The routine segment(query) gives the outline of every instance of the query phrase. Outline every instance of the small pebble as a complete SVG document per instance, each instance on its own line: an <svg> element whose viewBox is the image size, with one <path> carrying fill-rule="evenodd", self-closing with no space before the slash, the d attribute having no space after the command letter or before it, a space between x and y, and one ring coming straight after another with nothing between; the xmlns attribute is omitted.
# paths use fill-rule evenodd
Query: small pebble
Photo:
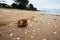
<svg viewBox="0 0 60 40"><path fill-rule="evenodd" d="M27 34L27 32L24 33Z"/></svg>
<svg viewBox="0 0 60 40"><path fill-rule="evenodd" d="M34 36L29 36L32 38L34 38Z"/></svg>
<svg viewBox="0 0 60 40"><path fill-rule="evenodd" d="M27 31L27 29L24 30Z"/></svg>
<svg viewBox="0 0 60 40"><path fill-rule="evenodd" d="M1 37L1 32L0 35Z"/></svg>
<svg viewBox="0 0 60 40"><path fill-rule="evenodd" d="M19 36L18 38L17 36L17 40L20 40Z"/></svg>
<svg viewBox="0 0 60 40"><path fill-rule="evenodd" d="M37 19L32 19L35 21L37 21Z"/></svg>
<svg viewBox="0 0 60 40"><path fill-rule="evenodd" d="M28 25L31 27L32 25L33 24Z"/></svg>
<svg viewBox="0 0 60 40"><path fill-rule="evenodd" d="M47 31L47 29L43 30L46 31Z"/></svg>
<svg viewBox="0 0 60 40"><path fill-rule="evenodd" d="M9 30L10 33L12 30Z"/></svg>
<svg viewBox="0 0 60 40"><path fill-rule="evenodd" d="M50 24L50 23L51 22L47 23Z"/></svg>
<svg viewBox="0 0 60 40"><path fill-rule="evenodd" d="M12 38L15 39L17 38Z"/></svg>
<svg viewBox="0 0 60 40"><path fill-rule="evenodd" d="M25 34L27 34L27 29L25 29Z"/></svg>
<svg viewBox="0 0 60 40"><path fill-rule="evenodd" d="M55 20L57 19L52 19Z"/></svg>
<svg viewBox="0 0 60 40"><path fill-rule="evenodd" d="M36 30L33 30L34 33Z"/></svg>
<svg viewBox="0 0 60 40"><path fill-rule="evenodd" d="M0 35L1 37L1 33L0 31Z"/></svg>
<svg viewBox="0 0 60 40"><path fill-rule="evenodd" d="M57 32L52 32L53 34L57 34Z"/></svg>
<svg viewBox="0 0 60 40"><path fill-rule="evenodd" d="M41 39L44 40L48 40L46 39Z"/></svg>
<svg viewBox="0 0 60 40"><path fill-rule="evenodd" d="M13 33L11 33L10 36L13 36Z"/></svg>

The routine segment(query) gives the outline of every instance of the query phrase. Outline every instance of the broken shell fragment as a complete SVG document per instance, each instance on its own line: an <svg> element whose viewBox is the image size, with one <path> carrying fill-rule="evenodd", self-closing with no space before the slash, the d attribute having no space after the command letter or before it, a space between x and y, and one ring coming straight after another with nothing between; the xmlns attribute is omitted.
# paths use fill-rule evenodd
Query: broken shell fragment
<svg viewBox="0 0 60 40"><path fill-rule="evenodd" d="M27 20L28 19L22 19L18 21L18 27L26 27L28 25Z"/></svg>

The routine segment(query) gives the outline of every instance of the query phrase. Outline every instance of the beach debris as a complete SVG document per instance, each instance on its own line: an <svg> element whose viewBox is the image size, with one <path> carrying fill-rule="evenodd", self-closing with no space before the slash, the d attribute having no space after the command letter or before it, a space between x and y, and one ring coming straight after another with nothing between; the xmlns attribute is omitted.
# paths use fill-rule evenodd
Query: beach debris
<svg viewBox="0 0 60 40"><path fill-rule="evenodd" d="M0 35L1 37L1 33L0 31Z"/></svg>
<svg viewBox="0 0 60 40"><path fill-rule="evenodd" d="M57 34L57 32L52 32L53 34Z"/></svg>
<svg viewBox="0 0 60 40"><path fill-rule="evenodd" d="M12 34L11 32L10 37L13 36L13 32Z"/></svg>
<svg viewBox="0 0 60 40"><path fill-rule="evenodd" d="M28 25L27 20L28 19L22 19L18 21L18 27L26 27Z"/></svg>
<svg viewBox="0 0 60 40"><path fill-rule="evenodd" d="M52 20L56 20L58 19L54 19Z"/></svg>
<svg viewBox="0 0 60 40"><path fill-rule="evenodd" d="M27 34L27 30L25 28L25 34Z"/></svg>
<svg viewBox="0 0 60 40"><path fill-rule="evenodd" d="M17 36L17 40L20 40L19 36L18 38Z"/></svg>
<svg viewBox="0 0 60 40"><path fill-rule="evenodd" d="M56 16L60 16L60 15L56 15Z"/></svg>

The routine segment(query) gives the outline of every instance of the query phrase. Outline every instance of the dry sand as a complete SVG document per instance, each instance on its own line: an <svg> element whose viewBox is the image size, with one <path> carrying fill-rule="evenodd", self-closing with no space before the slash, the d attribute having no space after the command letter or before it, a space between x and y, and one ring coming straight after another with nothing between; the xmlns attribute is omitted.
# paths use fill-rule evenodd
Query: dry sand
<svg viewBox="0 0 60 40"><path fill-rule="evenodd" d="M29 11L17 10L12 10L0 9L0 40L60 40L60 16L58 15L53 15L45 14L38 12ZM17 25L18 20L20 20L21 19L27 19L28 21L28 26L26 27L21 28L17 27L18 23Z"/></svg>

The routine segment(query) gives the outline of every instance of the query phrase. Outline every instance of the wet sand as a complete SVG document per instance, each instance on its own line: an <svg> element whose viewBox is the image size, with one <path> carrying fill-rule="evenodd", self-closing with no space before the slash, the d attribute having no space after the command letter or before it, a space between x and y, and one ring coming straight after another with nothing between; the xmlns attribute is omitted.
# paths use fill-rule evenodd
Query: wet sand
<svg viewBox="0 0 60 40"><path fill-rule="evenodd" d="M30 11L18 10L12 10L0 9L0 40L60 40L60 15L54 15L50 14L52 15L48 14L44 14L39 12L34 11ZM17 25L18 20L22 20L20 19L27 19L28 21L28 26L26 27L20 28L22 27L18 27L18 23Z"/></svg>

